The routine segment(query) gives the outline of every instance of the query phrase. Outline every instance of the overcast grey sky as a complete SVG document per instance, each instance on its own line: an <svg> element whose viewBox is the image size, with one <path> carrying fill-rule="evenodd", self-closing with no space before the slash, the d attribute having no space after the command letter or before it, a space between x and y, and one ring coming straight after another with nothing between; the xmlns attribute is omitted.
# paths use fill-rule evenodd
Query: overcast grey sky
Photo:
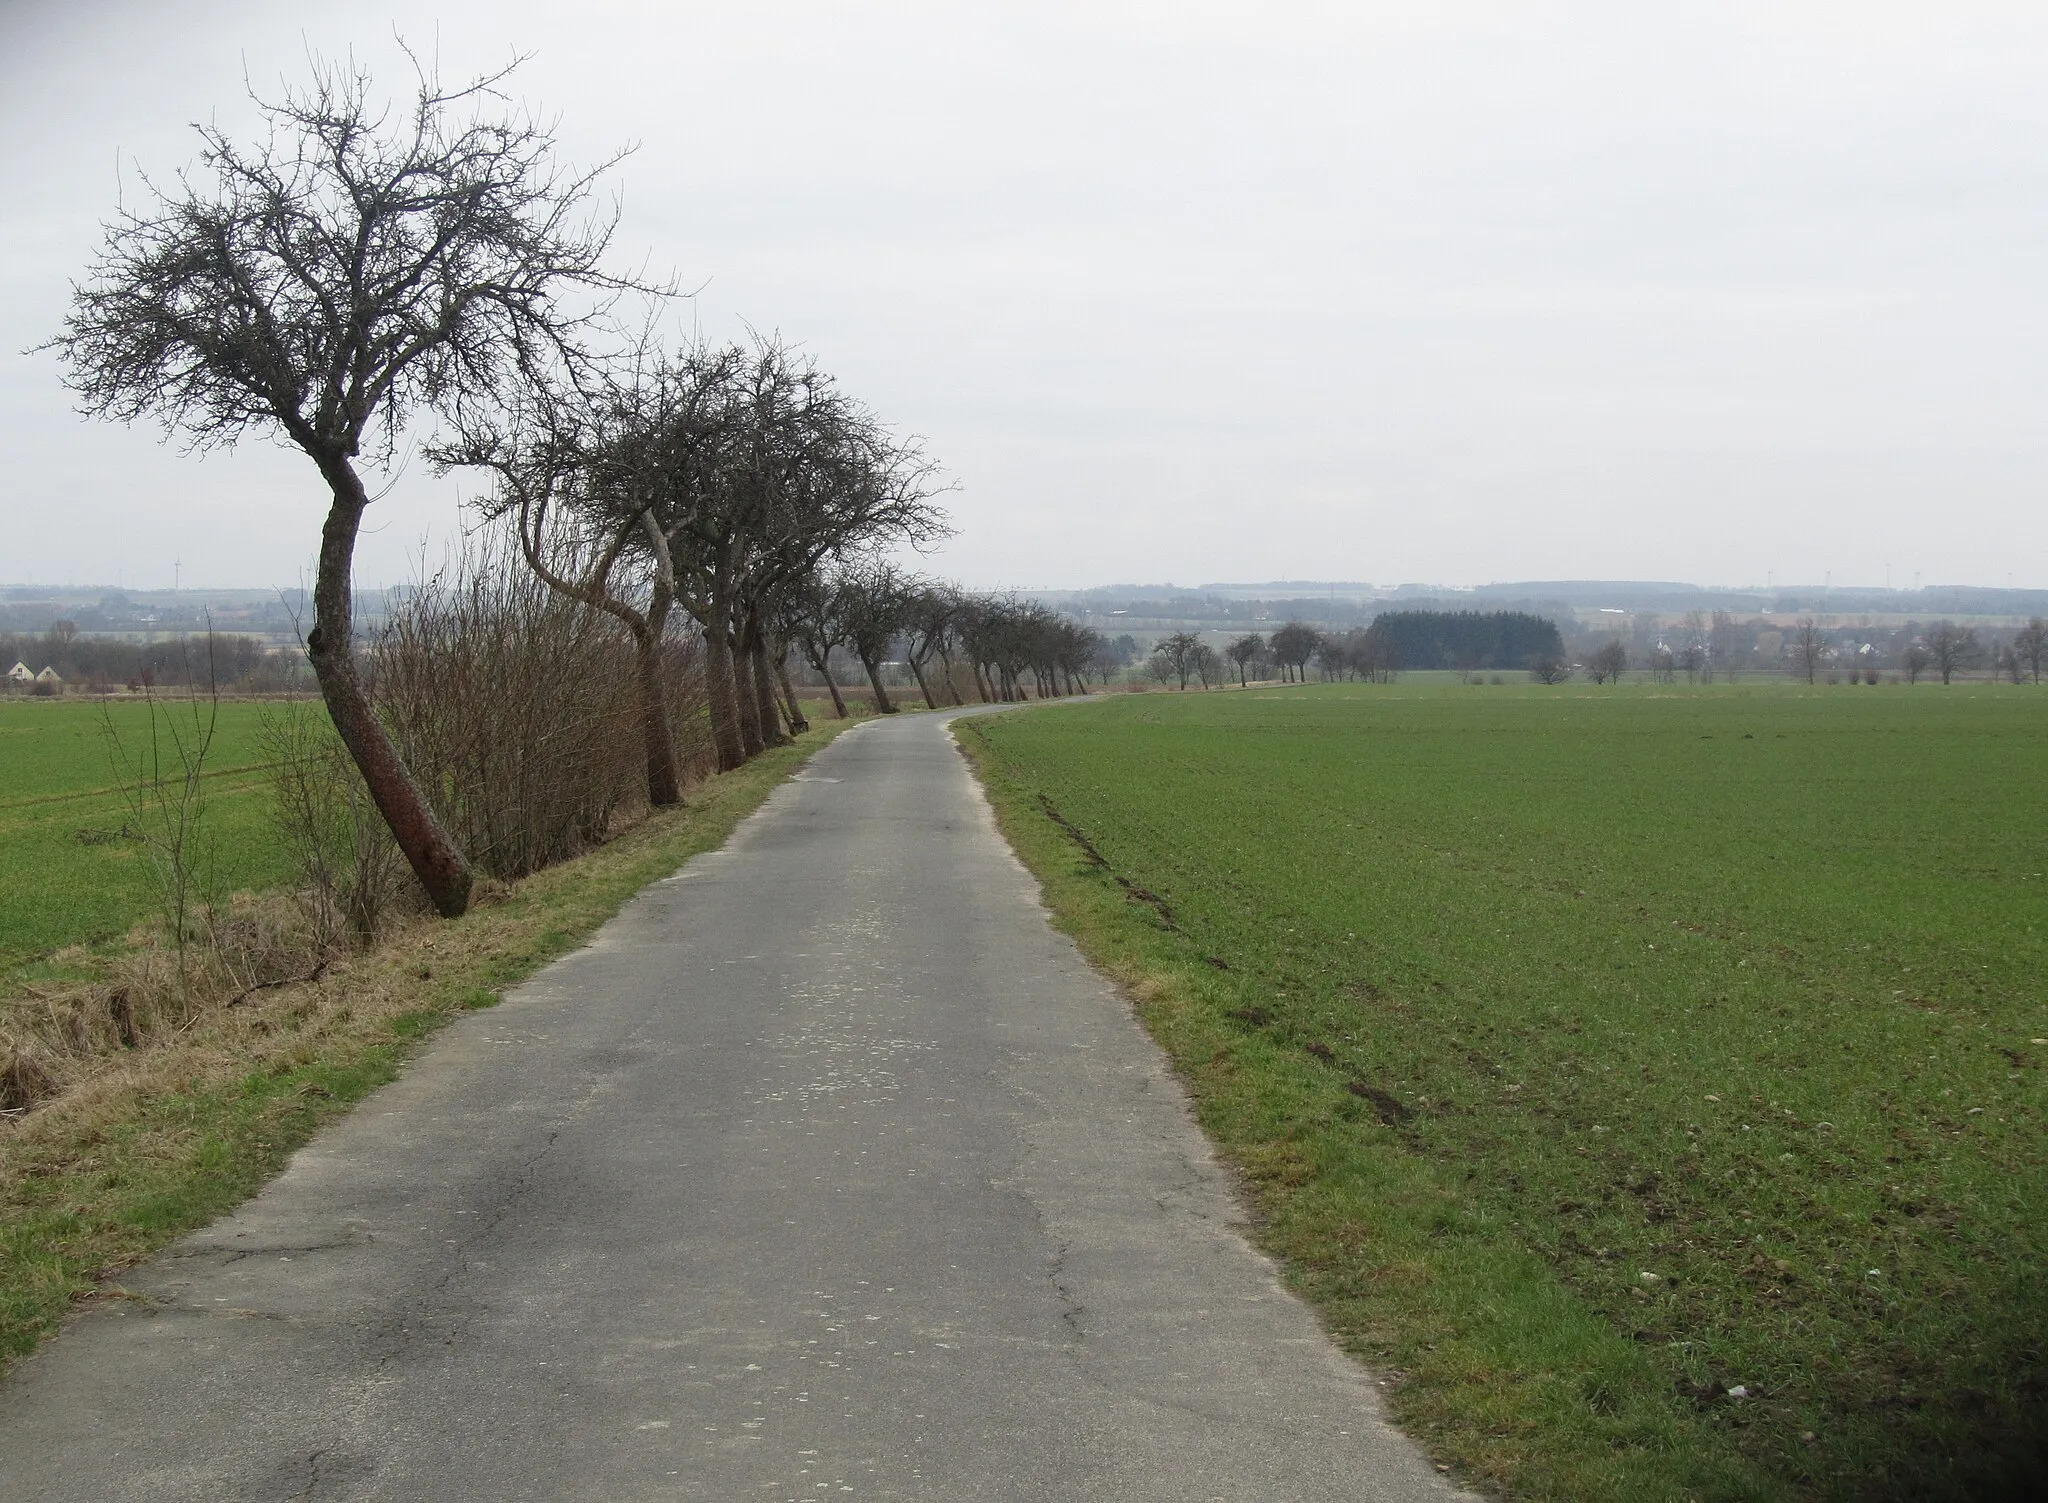
<svg viewBox="0 0 2048 1503"><path fill-rule="evenodd" d="M1750 3L914 4L475 3L0 3L0 581L167 584L180 557L185 584L290 584L310 559L324 497L307 460L263 445L198 462L138 431L74 417L52 357L17 352L57 330L75 274L137 165L164 176L193 157L192 119L247 120L241 81L302 77L306 52L356 52L402 89L393 28L461 74L531 51L516 92L559 118L567 153L584 161L628 141L620 252L701 287L694 316L709 335L780 329L948 464L959 533L932 565L978 586L1319 578L1457 583L1567 577L2048 584L2048 6L2023 4ZM460 529L458 489L412 465L377 506L358 577L395 583Z"/></svg>

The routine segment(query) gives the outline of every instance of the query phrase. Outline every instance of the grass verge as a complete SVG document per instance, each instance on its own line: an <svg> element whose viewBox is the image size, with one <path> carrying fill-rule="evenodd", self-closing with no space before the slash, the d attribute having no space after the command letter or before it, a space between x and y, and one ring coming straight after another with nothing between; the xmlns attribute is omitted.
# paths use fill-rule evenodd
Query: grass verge
<svg viewBox="0 0 2048 1503"><path fill-rule="evenodd" d="M450 1017L495 1003L502 991L581 943L639 889L724 840L791 773L854 721L822 723L800 740L693 788L686 808L657 813L598 850L500 890L456 922L422 920L321 979L260 994L232 1010L206 1015L176 1041L116 1062L59 1099L0 1127L0 1358L26 1354L81 1300L119 1294L107 1282L172 1239L219 1216L259 1189L318 1128L393 1077L406 1055Z"/></svg>
<svg viewBox="0 0 2048 1503"><path fill-rule="evenodd" d="M2044 1173L2039 839L2048 800L2033 775L2048 729L2039 696L1765 691L1467 690L1408 686L1120 698L1056 716L1003 716L960 724L1006 834L1090 959L1121 981L1188 1083L1206 1131L1245 1176L1263 1240L1343 1343L1392 1377L1396 1415L1467 1479L1513 1497L1615 1500L2039 1496L2044 1406Z"/></svg>

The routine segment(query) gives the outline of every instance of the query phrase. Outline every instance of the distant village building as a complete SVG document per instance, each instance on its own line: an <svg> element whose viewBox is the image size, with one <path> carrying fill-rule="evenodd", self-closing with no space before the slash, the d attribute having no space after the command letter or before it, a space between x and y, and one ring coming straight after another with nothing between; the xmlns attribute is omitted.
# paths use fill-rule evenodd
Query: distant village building
<svg viewBox="0 0 2048 1503"><path fill-rule="evenodd" d="M41 672L35 675L35 680L38 684L61 685L64 681L54 668L46 666Z"/></svg>
<svg viewBox="0 0 2048 1503"><path fill-rule="evenodd" d="M24 685L33 682L36 676L22 661L18 660L9 671L6 676L11 684Z"/></svg>

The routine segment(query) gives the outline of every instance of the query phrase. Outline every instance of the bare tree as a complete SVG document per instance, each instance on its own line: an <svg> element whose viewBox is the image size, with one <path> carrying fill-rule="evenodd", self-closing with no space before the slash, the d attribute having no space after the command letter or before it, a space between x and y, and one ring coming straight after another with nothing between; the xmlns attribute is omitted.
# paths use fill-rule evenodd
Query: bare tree
<svg viewBox="0 0 2048 1503"><path fill-rule="evenodd" d="M851 630L852 592L843 570L829 574L816 573L783 599L787 627L813 668L823 677L838 719L848 719L848 710L832 671L831 653L847 642Z"/></svg>
<svg viewBox="0 0 2048 1503"><path fill-rule="evenodd" d="M575 371L534 372L496 411L476 410L461 416L459 436L428 451L439 468L476 467L493 476L493 490L477 504L487 518L509 521L528 567L553 590L618 619L634 641L649 805L657 808L680 804L682 795L661 659L676 588L663 534L653 525L649 467L639 449L648 429L641 409L649 389L632 380L584 389ZM645 562L638 582L623 577L634 562Z"/></svg>
<svg viewBox="0 0 2048 1503"><path fill-rule="evenodd" d="M1318 644L1314 658L1325 682L1346 678L1356 664L1353 649L1355 644L1352 637L1324 636Z"/></svg>
<svg viewBox="0 0 2048 1503"><path fill-rule="evenodd" d="M903 628L907 636L906 659L929 709L941 708L941 700L934 695L926 674L934 657L943 657L957 626L961 603L956 590L932 581L912 581L904 599ZM951 696L950 671L941 679Z"/></svg>
<svg viewBox="0 0 2048 1503"><path fill-rule="evenodd" d="M1901 653L1901 664L1907 674L1909 684L1917 684L1917 679L1932 665L1932 655L1924 645L1916 641L1908 644Z"/></svg>
<svg viewBox="0 0 2048 1503"><path fill-rule="evenodd" d="M894 566L882 561L869 561L847 570L847 638L868 675L877 713L885 715L898 713L881 678L881 666L893 642L904 628L908 613L910 592L907 581Z"/></svg>
<svg viewBox="0 0 2048 1503"><path fill-rule="evenodd" d="M1356 658L1359 671L1366 681L1383 684L1390 683L1400 668L1399 651L1392 634L1377 621L1363 633L1356 646Z"/></svg>
<svg viewBox="0 0 2048 1503"><path fill-rule="evenodd" d="M1283 669L1283 674L1299 682L1303 677L1303 668L1321 644L1321 636L1312 628L1298 621L1289 621L1274 633L1269 644L1269 649L1274 659Z"/></svg>
<svg viewBox="0 0 2048 1503"><path fill-rule="evenodd" d="M2012 649L2017 661L2026 667L2034 684L2040 682L2044 659L2048 659L2048 623L2040 617L2033 617L2028 625L2017 632L2013 640Z"/></svg>
<svg viewBox="0 0 2048 1503"><path fill-rule="evenodd" d="M1114 641L1100 637L1092 659L1092 667L1106 681L1116 672L1128 669L1139 657L1134 637L1124 634Z"/></svg>
<svg viewBox="0 0 2048 1503"><path fill-rule="evenodd" d="M1829 654L1830 646L1826 632L1812 617L1803 617L1798 623L1793 634L1792 643L1795 662L1809 684L1814 682L1819 668Z"/></svg>
<svg viewBox="0 0 2048 1503"><path fill-rule="evenodd" d="M1930 658L1930 665L1938 671L1944 684L1949 684L1955 672L1982 661L1983 647L1974 629L1959 627L1949 621L1941 621L1926 633L1926 645Z"/></svg>
<svg viewBox="0 0 2048 1503"><path fill-rule="evenodd" d="M1227 646L1224 655L1239 669L1241 687L1247 686L1247 673L1250 664L1262 658L1266 651L1266 642L1262 635L1255 632L1238 637Z"/></svg>
<svg viewBox="0 0 2048 1503"><path fill-rule="evenodd" d="M1679 644L1675 654L1677 666L1685 672L1689 682L1711 682L1713 665L1710 650L1710 638L1707 618L1703 612L1694 609L1688 613L1679 632Z"/></svg>
<svg viewBox="0 0 2048 1503"><path fill-rule="evenodd" d="M1090 693L1087 678L1103 646L1103 639L1100 633L1062 618L1054 623L1052 630L1052 654L1054 666L1066 678L1065 691L1069 693Z"/></svg>
<svg viewBox="0 0 2048 1503"><path fill-rule="evenodd" d="M1154 649L1155 658L1165 663L1180 690L1185 691L1189 678L1200 672L1200 655L1205 645L1197 633L1183 631L1169 635L1158 642Z"/></svg>
<svg viewBox="0 0 2048 1503"><path fill-rule="evenodd" d="M437 909L448 917L465 911L472 879L468 862L444 830L373 712L358 675L351 620L353 551L371 497L358 462L388 463L407 421L421 414L453 415L494 393L510 371L574 353L597 312L561 301L579 292L600 310L622 283L601 268L617 219L584 213L595 174L559 170L550 132L506 106L499 89L510 68L451 90L423 68L410 109L397 121L373 101L367 72L316 62L309 86L257 104L269 129L249 147L201 126L203 175L187 177L112 224L54 347L86 412L127 421L151 416L199 450L231 445L250 434L286 440L313 459L331 495L319 549L308 655L330 713L378 808Z"/></svg>
<svg viewBox="0 0 2048 1503"><path fill-rule="evenodd" d="M936 468L915 440L899 440L813 363L775 340L760 340L750 349L692 353L673 363L681 385L708 384L714 395L692 410L708 441L661 446L665 468L653 511L675 567L678 597L703 626L716 748L722 769L734 767L767 745L773 734L774 698L769 631L781 601L828 558L899 542L922 546L947 532L936 501Z"/></svg>
<svg viewBox="0 0 2048 1503"><path fill-rule="evenodd" d="M1744 632L1731 613L1717 608L1712 614L1707 644L1710 663L1716 672L1733 683L1737 665L1744 653Z"/></svg>
<svg viewBox="0 0 2048 1503"><path fill-rule="evenodd" d="M1627 666L1628 656L1626 647L1619 637L1614 637L1593 652L1587 660L1586 669L1589 677L1597 684L1619 681Z"/></svg>

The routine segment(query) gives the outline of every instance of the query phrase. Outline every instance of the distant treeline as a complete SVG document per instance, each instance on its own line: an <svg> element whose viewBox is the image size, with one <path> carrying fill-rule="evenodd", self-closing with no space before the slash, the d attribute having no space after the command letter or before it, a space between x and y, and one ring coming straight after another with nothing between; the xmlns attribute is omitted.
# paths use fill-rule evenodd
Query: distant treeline
<svg viewBox="0 0 2048 1503"><path fill-rule="evenodd" d="M182 637L142 644L117 639L75 636L61 630L37 635L0 634L0 675L18 661L35 673L52 667L70 689L111 689L156 686L208 686L209 680L222 690L273 692L305 686L306 672L302 655L270 653L258 638L222 634Z"/></svg>
<svg viewBox="0 0 2048 1503"><path fill-rule="evenodd" d="M1396 664L1403 669L1527 669L1540 659L1562 659L1565 650L1557 625L1549 619L1519 611L1475 612L1398 611L1379 614L1371 629L1390 643Z"/></svg>

